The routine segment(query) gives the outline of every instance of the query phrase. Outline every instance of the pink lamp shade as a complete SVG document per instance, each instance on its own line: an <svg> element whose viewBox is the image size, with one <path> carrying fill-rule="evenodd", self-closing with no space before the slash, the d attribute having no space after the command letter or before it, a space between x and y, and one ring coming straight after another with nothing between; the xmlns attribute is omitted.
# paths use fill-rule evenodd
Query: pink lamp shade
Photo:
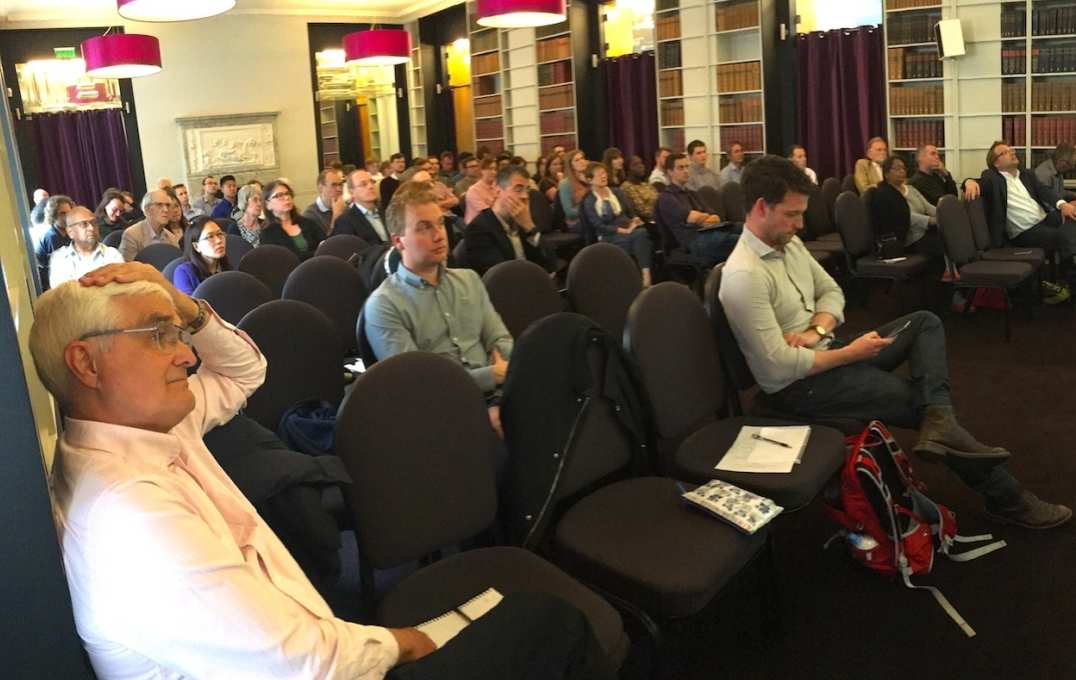
<svg viewBox="0 0 1076 680"><path fill-rule="evenodd" d="M156 37L138 34L112 34L88 39L80 43L87 74L96 78L131 78L155 74L161 70L161 61L159 41Z"/></svg>
<svg viewBox="0 0 1076 680"><path fill-rule="evenodd" d="M393 65L405 63L410 60L411 36L407 31L400 29L373 29L344 35L345 60L350 64L371 65Z"/></svg>
<svg viewBox="0 0 1076 680"><path fill-rule="evenodd" d="M559 23L566 19L566 0L477 0L477 23L483 26L502 28L541 26Z"/></svg>
<svg viewBox="0 0 1076 680"><path fill-rule="evenodd" d="M162 22L184 21L205 18L226 12L235 6L237 0L117 0L117 8L120 15L126 19L135 21Z"/></svg>

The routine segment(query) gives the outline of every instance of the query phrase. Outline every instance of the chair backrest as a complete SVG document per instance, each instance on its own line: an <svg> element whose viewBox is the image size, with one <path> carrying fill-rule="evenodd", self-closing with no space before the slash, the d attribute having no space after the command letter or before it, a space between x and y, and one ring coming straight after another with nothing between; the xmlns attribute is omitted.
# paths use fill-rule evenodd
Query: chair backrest
<svg viewBox="0 0 1076 680"><path fill-rule="evenodd" d="M452 250L452 266L455 268L469 268L468 262L467 245L466 237L463 237Z"/></svg>
<svg viewBox="0 0 1076 680"><path fill-rule="evenodd" d="M335 328L324 314L309 304L294 300L272 300L252 310L240 320L238 327L248 333L266 357L268 367L265 382L248 400L244 414L276 432L284 411L303 400L320 399L337 405L343 396L344 370L341 359L343 354Z"/></svg>
<svg viewBox="0 0 1076 680"><path fill-rule="evenodd" d="M584 248L570 261L566 281L568 294L573 310L594 320L616 339L622 337L625 319L630 305L642 288L639 270L633 259L619 247L606 243L597 243Z"/></svg>
<svg viewBox="0 0 1076 680"><path fill-rule="evenodd" d="M366 328L364 318L364 308L360 312L356 320L355 333L355 340L358 350L358 356L362 359L364 367L368 368L377 362L377 357L366 333Z"/></svg>
<svg viewBox="0 0 1076 680"><path fill-rule="evenodd" d="M483 281L494 307L500 315L513 338L519 338L530 325L537 320L562 311L564 307L563 301L549 275L541 266L526 260L509 260L497 264L485 273Z"/></svg>
<svg viewBox="0 0 1076 680"><path fill-rule="evenodd" d="M282 299L292 299L309 303L325 314L336 328L342 350L347 355L353 355L357 349L355 331L357 318L369 293L357 270L345 260L327 255L314 257L302 263L288 276L282 291Z"/></svg>
<svg viewBox="0 0 1076 680"><path fill-rule="evenodd" d="M584 245L590 245L598 242L598 230L597 225L593 224L589 219L586 211L582 209L582 204L588 200L590 194L588 193L579 204L577 230L582 237Z"/></svg>
<svg viewBox="0 0 1076 680"><path fill-rule="evenodd" d="M495 441L481 390L458 362L428 352L408 352L391 357L367 370L350 389L339 410L333 446L354 480L350 493L350 506L354 519L360 554L375 568L383 569L414 561L442 547L474 537L492 525L497 509L494 463Z"/></svg>
<svg viewBox="0 0 1076 680"><path fill-rule="evenodd" d="M965 201L964 206L967 212L971 226L976 249L983 252L991 247L991 240L990 231L981 197L978 197L971 201Z"/></svg>
<svg viewBox="0 0 1076 680"><path fill-rule="evenodd" d="M230 233L226 235L226 251L228 259L233 267L237 266L244 256L253 249L252 245L239 235Z"/></svg>
<svg viewBox="0 0 1076 680"><path fill-rule="evenodd" d="M977 259L977 251L972 228L968 214L955 196L945 195L939 201L937 207L937 220L947 256L952 263L958 267Z"/></svg>
<svg viewBox="0 0 1076 680"><path fill-rule="evenodd" d="M166 266L175 259L182 256L180 249L175 246L168 243L154 243L145 247L137 253L134 259L139 262L149 264L154 267L159 271L163 271Z"/></svg>
<svg viewBox="0 0 1076 680"><path fill-rule="evenodd" d="M720 350L720 361L725 371L725 375L729 378L736 390L743 391L752 387L757 383L739 346L719 298L724 263L720 263L713 268L707 278L705 288L705 304L712 328Z"/></svg>
<svg viewBox="0 0 1076 680"><path fill-rule="evenodd" d="M529 208L532 220L539 231L544 233L557 230L557 225L555 224L553 207L542 192L532 189L529 192Z"/></svg>
<svg viewBox="0 0 1076 680"><path fill-rule="evenodd" d="M363 252L367 247L367 243L361 238L352 234L337 234L327 238L320 243L316 251L317 255L333 256L347 261L355 254Z"/></svg>
<svg viewBox="0 0 1076 680"><path fill-rule="evenodd" d="M849 174L844 176L841 182L841 191L850 191L854 193L858 194L858 189L855 183L854 176L855 175Z"/></svg>
<svg viewBox="0 0 1076 680"><path fill-rule="evenodd" d="M745 196L742 186L739 182L727 182L721 187L722 203L726 212L720 215L725 220L733 222L744 222L746 218L746 213Z"/></svg>
<svg viewBox="0 0 1076 680"><path fill-rule="evenodd" d="M182 256L174 259L166 265L162 271L162 274L167 281L174 284L173 279L174 273L180 264L186 261Z"/></svg>
<svg viewBox="0 0 1076 680"><path fill-rule="evenodd" d="M875 246L875 241L866 210L862 201L856 192L844 191L837 198L835 213L835 220L845 249L854 264L856 259L870 254Z"/></svg>
<svg viewBox="0 0 1076 680"><path fill-rule="evenodd" d="M124 229L122 228L118 228L105 236L103 242L106 246L118 249L121 243Z"/></svg>
<svg viewBox="0 0 1076 680"><path fill-rule="evenodd" d="M804 217L805 227L802 234L803 240L808 241L814 240L835 230L830 209L826 204L823 192L819 189L815 189L809 194L807 207Z"/></svg>
<svg viewBox="0 0 1076 680"><path fill-rule="evenodd" d="M726 208L722 196L722 192L718 189L710 185L704 185L695 192L699 198L711 213L720 215L725 220Z"/></svg>
<svg viewBox="0 0 1076 680"><path fill-rule="evenodd" d="M630 307L624 335L624 346L634 358L652 410L654 426L660 439L680 439L725 409L725 386L711 327L700 301L688 287L672 282L663 282L643 291Z"/></svg>
<svg viewBox="0 0 1076 680"><path fill-rule="evenodd" d="M232 270L223 272L210 276L197 286L192 295L196 298L205 299L222 318L229 323L236 324L248 313L259 306L274 299L272 293L265 284L245 272Z"/></svg>
<svg viewBox="0 0 1076 680"><path fill-rule="evenodd" d="M250 274L264 283L270 290L275 298L279 298L288 275L300 264L299 256L287 248L278 245L266 244L254 248L241 259L238 263L239 270Z"/></svg>
<svg viewBox="0 0 1076 680"><path fill-rule="evenodd" d="M820 189L823 201L829 213L830 220L835 226L835 206L837 198L842 191L841 182L838 178L832 177L823 181Z"/></svg>

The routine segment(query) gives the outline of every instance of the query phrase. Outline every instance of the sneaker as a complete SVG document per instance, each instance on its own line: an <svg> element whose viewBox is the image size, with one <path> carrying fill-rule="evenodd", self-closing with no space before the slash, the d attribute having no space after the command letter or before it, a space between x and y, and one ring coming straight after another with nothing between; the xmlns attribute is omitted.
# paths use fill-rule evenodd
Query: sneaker
<svg viewBox="0 0 1076 680"><path fill-rule="evenodd" d="M1072 510L1064 505L1048 503L1040 499L1030 491L1022 490L1018 502L1012 506L1000 508L992 508L988 505L985 513L988 518L999 523L1018 526L1029 529L1050 529L1067 523L1072 517Z"/></svg>
<svg viewBox="0 0 1076 680"><path fill-rule="evenodd" d="M1049 305L1056 305L1068 301L1071 297L1071 290L1066 286L1061 286L1047 282L1043 282L1042 290L1043 292L1043 303Z"/></svg>

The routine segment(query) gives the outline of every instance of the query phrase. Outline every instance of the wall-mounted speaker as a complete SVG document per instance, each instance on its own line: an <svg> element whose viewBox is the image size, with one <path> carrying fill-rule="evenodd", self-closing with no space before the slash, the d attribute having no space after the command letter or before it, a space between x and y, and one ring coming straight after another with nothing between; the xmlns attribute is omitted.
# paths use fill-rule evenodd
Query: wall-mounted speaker
<svg viewBox="0 0 1076 680"><path fill-rule="evenodd" d="M935 37L941 58L951 58L965 55L965 45L960 19L940 20L935 26Z"/></svg>

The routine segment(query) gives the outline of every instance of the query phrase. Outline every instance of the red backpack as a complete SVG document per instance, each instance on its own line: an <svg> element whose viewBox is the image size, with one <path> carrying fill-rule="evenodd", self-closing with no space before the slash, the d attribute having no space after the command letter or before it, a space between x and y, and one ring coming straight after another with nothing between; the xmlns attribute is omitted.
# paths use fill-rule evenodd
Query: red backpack
<svg viewBox="0 0 1076 680"><path fill-rule="evenodd" d="M900 575L908 588L929 590L941 606L970 638L976 633L936 587L913 585L909 577L918 574L928 574L933 566L935 552L943 554L951 560L961 562L971 560L1002 548L1007 544L1000 540L964 553L950 554L953 543L979 542L994 539L990 534L965 537L958 535L955 515L946 506L936 503L925 494L926 485L916 479L910 460L882 423L873 420L862 433L848 438L848 455L839 475L825 493L826 513L842 527L826 546L839 536L843 538L853 558L868 568L889 576Z"/></svg>

